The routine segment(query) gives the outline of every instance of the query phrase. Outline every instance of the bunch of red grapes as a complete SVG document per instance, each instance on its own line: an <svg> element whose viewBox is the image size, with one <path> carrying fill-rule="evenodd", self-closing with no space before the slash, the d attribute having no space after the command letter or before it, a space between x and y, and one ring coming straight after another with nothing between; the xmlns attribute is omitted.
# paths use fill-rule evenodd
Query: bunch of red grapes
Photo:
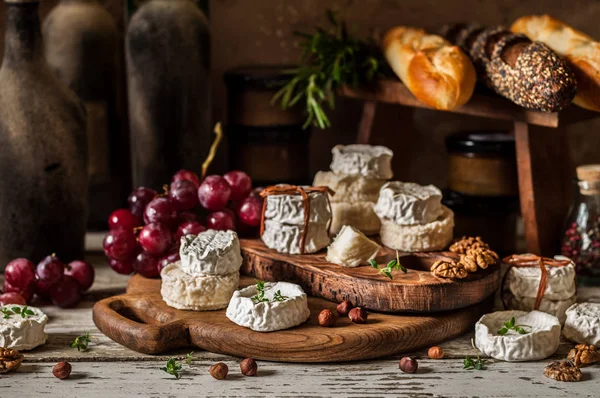
<svg viewBox="0 0 600 398"><path fill-rule="evenodd" d="M26 305L32 301L34 294L42 300L50 300L57 306L63 308L72 308L81 301L82 293L89 289L94 282L95 274L93 266L87 262L79 260L73 261L66 265L55 255L48 255L36 266L30 261L24 258L19 258L12 261L6 266L4 273L5 279L3 293L0 297L0 304L13 304Z"/></svg>
<svg viewBox="0 0 600 398"><path fill-rule="evenodd" d="M251 234L260 223L262 208L262 198L252 190L252 182L249 176L241 171L232 171L222 176L214 175L208 176L201 182L196 174L188 170L181 170L173 176L170 186L161 194L150 188L140 187L133 191L128 198L129 209L118 209L111 214L108 221L110 230L104 238L103 247L111 267L120 274L129 274L136 272L145 277L151 278L158 277L162 268L168 264L179 260L179 246L181 237L188 234L197 234L207 229L224 230L234 230L243 235Z"/></svg>

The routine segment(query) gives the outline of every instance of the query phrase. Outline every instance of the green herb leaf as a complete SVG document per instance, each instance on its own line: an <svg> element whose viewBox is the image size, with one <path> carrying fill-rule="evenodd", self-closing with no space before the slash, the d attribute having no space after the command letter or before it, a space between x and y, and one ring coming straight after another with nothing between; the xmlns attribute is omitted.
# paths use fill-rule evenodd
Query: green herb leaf
<svg viewBox="0 0 600 398"><path fill-rule="evenodd" d="M167 373L176 377L178 380L181 376L179 372L182 368L182 365L176 362L175 358L169 358L166 364L163 368L159 369L162 370Z"/></svg>
<svg viewBox="0 0 600 398"><path fill-rule="evenodd" d="M508 323L508 327L511 328L515 326L515 321L516 323L515 317L512 317L510 321Z"/></svg>
<svg viewBox="0 0 600 398"><path fill-rule="evenodd" d="M502 336L506 334L507 333L509 329L506 327L504 327L499 330L498 330L497 334Z"/></svg>
<svg viewBox="0 0 600 398"><path fill-rule="evenodd" d="M530 333L524 328L531 328L531 326L527 325L515 325L516 323L515 317L512 317L509 321L505 322L504 323L504 327L500 329L497 333L502 336L507 334L509 330L513 330L518 333L521 334L526 334Z"/></svg>
<svg viewBox="0 0 600 398"><path fill-rule="evenodd" d="M194 352L191 352L186 355L186 359L185 361L188 366L191 366L192 364L193 356Z"/></svg>
<svg viewBox="0 0 600 398"><path fill-rule="evenodd" d="M14 314L20 314L21 312L21 308L19 307L12 307L12 310ZM24 306L23 308L25 308Z"/></svg>
<svg viewBox="0 0 600 398"><path fill-rule="evenodd" d="M88 349L88 346L91 341L91 339L89 335L89 332L85 332L85 334L77 337L74 340L70 345L71 348L77 348L78 351L84 351Z"/></svg>
<svg viewBox="0 0 600 398"><path fill-rule="evenodd" d="M278 289L273 298L273 301L284 301L288 299L289 297L281 295L280 289L279 291Z"/></svg>
<svg viewBox="0 0 600 398"><path fill-rule="evenodd" d="M373 268L378 269L379 267L379 266L375 260L370 258L369 263Z"/></svg>

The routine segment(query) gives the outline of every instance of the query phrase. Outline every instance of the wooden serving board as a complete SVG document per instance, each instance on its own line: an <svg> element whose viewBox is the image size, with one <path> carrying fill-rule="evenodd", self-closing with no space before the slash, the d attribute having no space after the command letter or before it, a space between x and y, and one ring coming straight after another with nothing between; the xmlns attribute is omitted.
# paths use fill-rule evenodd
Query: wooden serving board
<svg viewBox="0 0 600 398"><path fill-rule="evenodd" d="M356 305L381 312L433 312L453 310L470 306L482 301L496 292L501 282L499 264L492 266L485 270L479 270L462 280L453 280L434 277L430 272L431 265L437 260L447 258L458 259L457 254L449 252L414 253L400 253L400 261L409 271L405 274L399 271L393 272L393 280L388 279L371 266L362 266L354 268L343 267L326 261L324 251L308 255L293 255L283 254L266 247L260 239L241 239L241 249L244 260L240 273L268 281L288 281L301 285L307 294L338 302L349 300ZM379 264L385 264L396 256L395 251L384 248L376 259Z"/></svg>
<svg viewBox="0 0 600 398"><path fill-rule="evenodd" d="M336 362L371 359L434 345L467 332L482 314L492 309L490 300L465 309L438 314L418 315L394 315L370 312L367 324L354 324L346 317L339 317L336 327L328 328L319 326L317 322L318 313L325 308L334 310L337 304L319 298L309 297L310 320L296 328L268 333L256 332L233 323L225 315L225 310L201 312L177 310L168 306L162 301L160 293L160 280L150 280L137 275L130 279L126 294L105 299L96 303L93 308L93 320L100 331L113 340L135 351L150 354L156 354L182 347L196 347L217 353L281 362ZM245 286L255 283L251 277L242 277L240 285Z"/></svg>

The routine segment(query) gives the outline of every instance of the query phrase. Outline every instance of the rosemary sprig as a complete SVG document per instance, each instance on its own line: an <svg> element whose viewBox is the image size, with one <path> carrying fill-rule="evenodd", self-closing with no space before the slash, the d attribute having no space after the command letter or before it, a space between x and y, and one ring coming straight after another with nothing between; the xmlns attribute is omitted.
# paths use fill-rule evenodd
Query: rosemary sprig
<svg viewBox="0 0 600 398"><path fill-rule="evenodd" d="M265 282L263 281L258 281L257 279L256 283L257 281L256 289L257 287L258 294L252 297L251 299L257 303L264 302L269 302L270 300L269 299L265 297ZM272 301L279 301L279 302L287 300L290 297L284 296L282 295L280 290L277 290L273 297Z"/></svg>
<svg viewBox="0 0 600 398"><path fill-rule="evenodd" d="M503 328L499 329L497 333L502 336L507 334L509 330L513 330L520 334L526 334L530 333L524 328L528 328L531 329L532 327L528 325L516 325L516 321L514 316L509 321L505 322Z"/></svg>
<svg viewBox="0 0 600 398"><path fill-rule="evenodd" d="M28 309L28 306L18 307L16 306L11 308L5 307L1 310L2 314L4 314L3 318L5 319L9 319L12 315L21 315L22 318L35 315L35 314L32 310Z"/></svg>
<svg viewBox="0 0 600 398"><path fill-rule="evenodd" d="M178 372L182 370L182 365L176 362L175 358L169 358L166 364L163 368L159 369L169 374L175 376L178 380L181 376L182 375Z"/></svg>
<svg viewBox="0 0 600 398"><path fill-rule="evenodd" d="M77 337L74 340L70 345L71 348L77 348L78 351L84 351L88 349L88 346L91 341L91 339L89 335L89 332L85 332L85 334Z"/></svg>
<svg viewBox="0 0 600 398"><path fill-rule="evenodd" d="M369 260L369 264L375 269L379 269L381 274L392 280L393 279L392 274L393 271L398 270L403 271L401 272L406 273L409 271L399 262L399 254L396 250L396 259L389 261L385 268L380 268L379 264L373 259Z"/></svg>

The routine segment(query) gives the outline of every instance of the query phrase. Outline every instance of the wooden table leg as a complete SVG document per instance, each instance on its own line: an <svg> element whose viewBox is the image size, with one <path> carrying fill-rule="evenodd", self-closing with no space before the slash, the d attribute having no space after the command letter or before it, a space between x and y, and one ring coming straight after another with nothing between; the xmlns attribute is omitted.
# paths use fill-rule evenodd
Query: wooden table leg
<svg viewBox="0 0 600 398"><path fill-rule="evenodd" d="M567 139L563 128L552 129L530 126L523 122L515 122L515 134L521 209L525 228L525 235L527 250L532 253L550 256L557 254L565 216L567 211L570 194L570 177L572 173L572 167L570 163Z"/></svg>
<svg viewBox="0 0 600 398"><path fill-rule="evenodd" d="M365 101L363 106L363 110L356 139L356 144L369 144L372 127L376 110L376 101Z"/></svg>

